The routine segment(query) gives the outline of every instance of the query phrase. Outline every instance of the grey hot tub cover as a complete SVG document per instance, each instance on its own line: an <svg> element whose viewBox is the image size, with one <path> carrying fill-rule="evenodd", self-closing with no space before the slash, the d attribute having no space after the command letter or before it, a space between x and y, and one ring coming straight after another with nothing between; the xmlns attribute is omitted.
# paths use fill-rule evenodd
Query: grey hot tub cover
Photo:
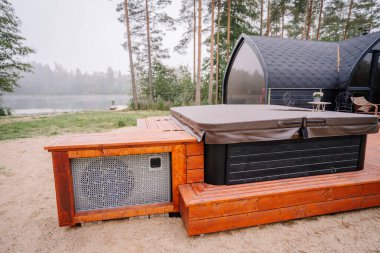
<svg viewBox="0 0 380 253"><path fill-rule="evenodd" d="M170 110L172 117L188 132L194 136L200 141L205 137L205 144L224 144L291 139L354 135L360 135L374 133L378 132L378 117L371 115L366 115L328 111L322 112L314 112L308 109L296 108L273 105L224 105L187 106L185 107L175 107Z"/></svg>

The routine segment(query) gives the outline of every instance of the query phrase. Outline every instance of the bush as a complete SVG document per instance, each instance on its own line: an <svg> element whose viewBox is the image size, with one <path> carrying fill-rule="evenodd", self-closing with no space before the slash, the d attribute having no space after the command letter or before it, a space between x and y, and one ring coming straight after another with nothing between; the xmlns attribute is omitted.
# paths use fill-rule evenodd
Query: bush
<svg viewBox="0 0 380 253"><path fill-rule="evenodd" d="M0 116L8 116L12 115L11 110L10 108L6 107L1 107L0 105Z"/></svg>

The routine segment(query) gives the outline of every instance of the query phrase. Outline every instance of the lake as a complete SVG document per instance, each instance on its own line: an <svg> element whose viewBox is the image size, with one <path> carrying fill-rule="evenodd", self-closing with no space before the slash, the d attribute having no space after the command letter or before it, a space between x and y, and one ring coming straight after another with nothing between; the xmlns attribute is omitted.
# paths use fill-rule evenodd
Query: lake
<svg viewBox="0 0 380 253"><path fill-rule="evenodd" d="M78 111L101 110L108 110L114 101L116 105L127 105L131 97L128 95L117 95L119 94L112 95L106 94L108 95L11 95L7 94L0 97L1 99L1 104L6 107L10 107L12 112L14 115L27 114L54 113L52 112L73 112Z"/></svg>

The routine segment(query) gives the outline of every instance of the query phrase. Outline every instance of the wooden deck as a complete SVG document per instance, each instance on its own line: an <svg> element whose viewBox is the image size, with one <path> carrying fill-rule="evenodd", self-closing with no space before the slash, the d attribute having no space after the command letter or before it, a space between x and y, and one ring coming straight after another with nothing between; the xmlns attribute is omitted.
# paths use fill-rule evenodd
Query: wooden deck
<svg viewBox="0 0 380 253"><path fill-rule="evenodd" d="M380 206L380 134L368 135L368 142L366 154L365 170L354 172L289 179L228 186L216 186L199 183L179 185L180 197L180 210L188 235L195 235L276 222L350 210Z"/></svg>

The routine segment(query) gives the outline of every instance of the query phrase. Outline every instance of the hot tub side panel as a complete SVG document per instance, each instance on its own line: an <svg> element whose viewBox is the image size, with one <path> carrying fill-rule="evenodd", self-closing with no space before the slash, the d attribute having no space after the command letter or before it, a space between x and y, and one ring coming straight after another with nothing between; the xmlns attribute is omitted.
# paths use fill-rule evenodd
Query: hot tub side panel
<svg viewBox="0 0 380 253"><path fill-rule="evenodd" d="M299 177L342 172L354 171L363 169L366 139L366 135L349 136L318 138L294 140L287 140L264 142L258 142L217 145L205 145L205 182L211 184L219 185L226 184L237 184L270 180Z"/></svg>

